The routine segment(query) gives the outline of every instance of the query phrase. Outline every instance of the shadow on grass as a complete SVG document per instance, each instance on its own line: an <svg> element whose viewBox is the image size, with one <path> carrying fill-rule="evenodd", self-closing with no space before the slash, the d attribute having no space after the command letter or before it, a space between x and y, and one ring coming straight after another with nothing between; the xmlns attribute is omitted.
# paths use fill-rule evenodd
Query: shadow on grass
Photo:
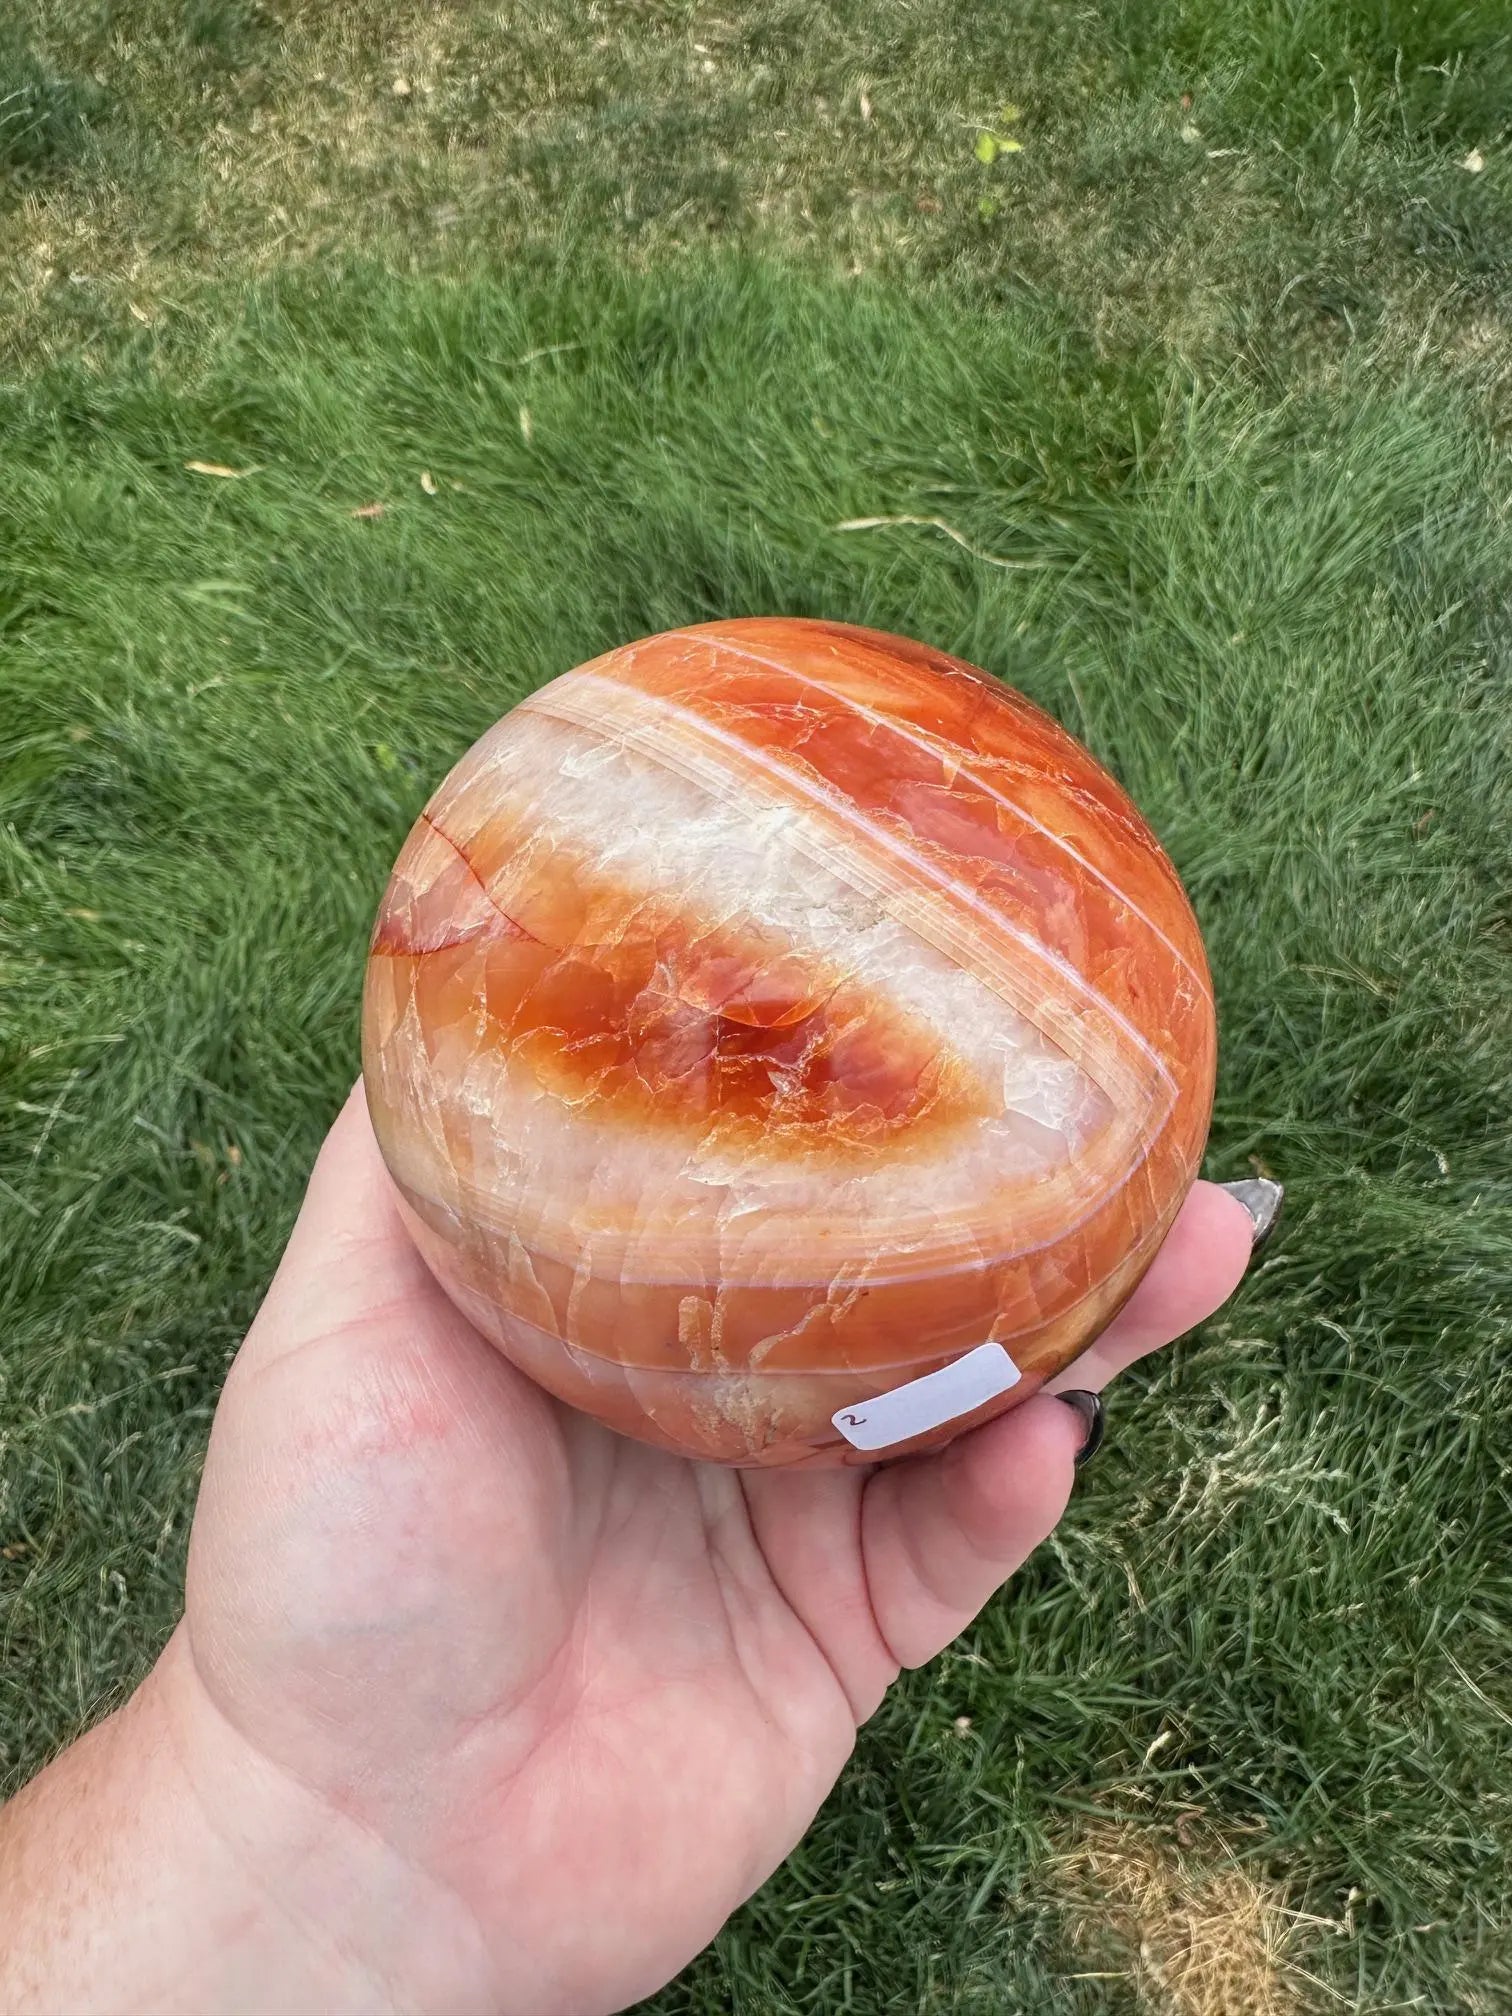
<svg viewBox="0 0 1512 2016"><path fill-rule="evenodd" d="M105 110L106 95L90 77L57 72L33 52L17 24L0 22L0 200L4 194L4 177L33 179L62 172L81 164L91 149L94 124Z"/></svg>

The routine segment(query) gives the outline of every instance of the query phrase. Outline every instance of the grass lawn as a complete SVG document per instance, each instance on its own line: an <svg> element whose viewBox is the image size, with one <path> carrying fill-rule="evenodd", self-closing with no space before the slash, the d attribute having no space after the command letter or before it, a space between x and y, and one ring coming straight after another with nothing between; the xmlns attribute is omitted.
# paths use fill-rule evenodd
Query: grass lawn
<svg viewBox="0 0 1512 2016"><path fill-rule="evenodd" d="M43 0L0 44L0 1792L133 1686L174 1620L198 1466L219 1383L279 1252L316 1146L354 1072L365 934L390 861L426 792L473 737L532 685L633 634L718 615L785 609L907 630L994 669L1047 705L1121 775L1177 859L1209 937L1224 1044L1209 1174L1280 1176L1288 1219L1231 1308L1118 1389L1109 1444L1057 1536L955 1651L898 1687L801 1851L655 2008L666 2016L943 2010L1197 2016L1512 2008L1512 1295L1512 790L1512 149L1512 24L1502 0L1024 0L596 1L576 7Z"/></svg>

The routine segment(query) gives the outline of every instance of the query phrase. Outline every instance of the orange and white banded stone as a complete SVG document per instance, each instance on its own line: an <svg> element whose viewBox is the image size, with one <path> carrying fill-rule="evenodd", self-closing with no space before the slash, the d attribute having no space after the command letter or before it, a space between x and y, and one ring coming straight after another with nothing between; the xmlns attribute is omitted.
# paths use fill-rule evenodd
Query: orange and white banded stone
<svg viewBox="0 0 1512 2016"><path fill-rule="evenodd" d="M995 1341L1022 1375L1013 1387L902 1447L928 1446L1026 1397L1097 1335L1143 1274L1196 1175L1210 1117L1216 1047L1212 992L1199 932L1173 867L1126 796L1080 744L1024 699L966 664L905 639L825 622L756 618L697 626L624 646L546 685L486 733L442 784L405 843L374 927L364 1006L364 1069L376 1134L426 1262L471 1321L542 1386L618 1429L682 1452L748 1465L864 1461L831 1421Z"/></svg>

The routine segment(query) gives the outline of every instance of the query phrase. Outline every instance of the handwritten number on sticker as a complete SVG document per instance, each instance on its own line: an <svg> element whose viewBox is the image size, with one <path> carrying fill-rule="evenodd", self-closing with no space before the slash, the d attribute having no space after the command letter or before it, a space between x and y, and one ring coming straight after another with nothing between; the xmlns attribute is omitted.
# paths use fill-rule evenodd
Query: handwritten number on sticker
<svg viewBox="0 0 1512 2016"><path fill-rule="evenodd" d="M1009 1391L1020 1380L1020 1371L1001 1344L988 1341L941 1368L867 1400L865 1410L840 1410L831 1416L833 1426L854 1447L866 1452L877 1452L901 1444L973 1412Z"/></svg>

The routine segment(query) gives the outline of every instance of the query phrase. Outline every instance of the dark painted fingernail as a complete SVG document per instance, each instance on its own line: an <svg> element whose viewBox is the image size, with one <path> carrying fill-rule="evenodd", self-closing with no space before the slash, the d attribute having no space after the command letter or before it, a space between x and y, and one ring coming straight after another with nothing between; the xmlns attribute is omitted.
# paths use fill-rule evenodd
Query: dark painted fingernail
<svg viewBox="0 0 1512 2016"><path fill-rule="evenodd" d="M1076 1389L1060 1393L1057 1397L1080 1416L1084 1425L1083 1441L1074 1460L1078 1469L1086 1464L1096 1453L1102 1442L1105 1429L1105 1414L1100 1394L1085 1390Z"/></svg>
<svg viewBox="0 0 1512 2016"><path fill-rule="evenodd" d="M1252 1221L1252 1251L1258 1251L1268 1239L1280 1217L1284 1195L1283 1185L1269 1178L1248 1178L1225 1183L1218 1186L1238 1201L1246 1210Z"/></svg>

